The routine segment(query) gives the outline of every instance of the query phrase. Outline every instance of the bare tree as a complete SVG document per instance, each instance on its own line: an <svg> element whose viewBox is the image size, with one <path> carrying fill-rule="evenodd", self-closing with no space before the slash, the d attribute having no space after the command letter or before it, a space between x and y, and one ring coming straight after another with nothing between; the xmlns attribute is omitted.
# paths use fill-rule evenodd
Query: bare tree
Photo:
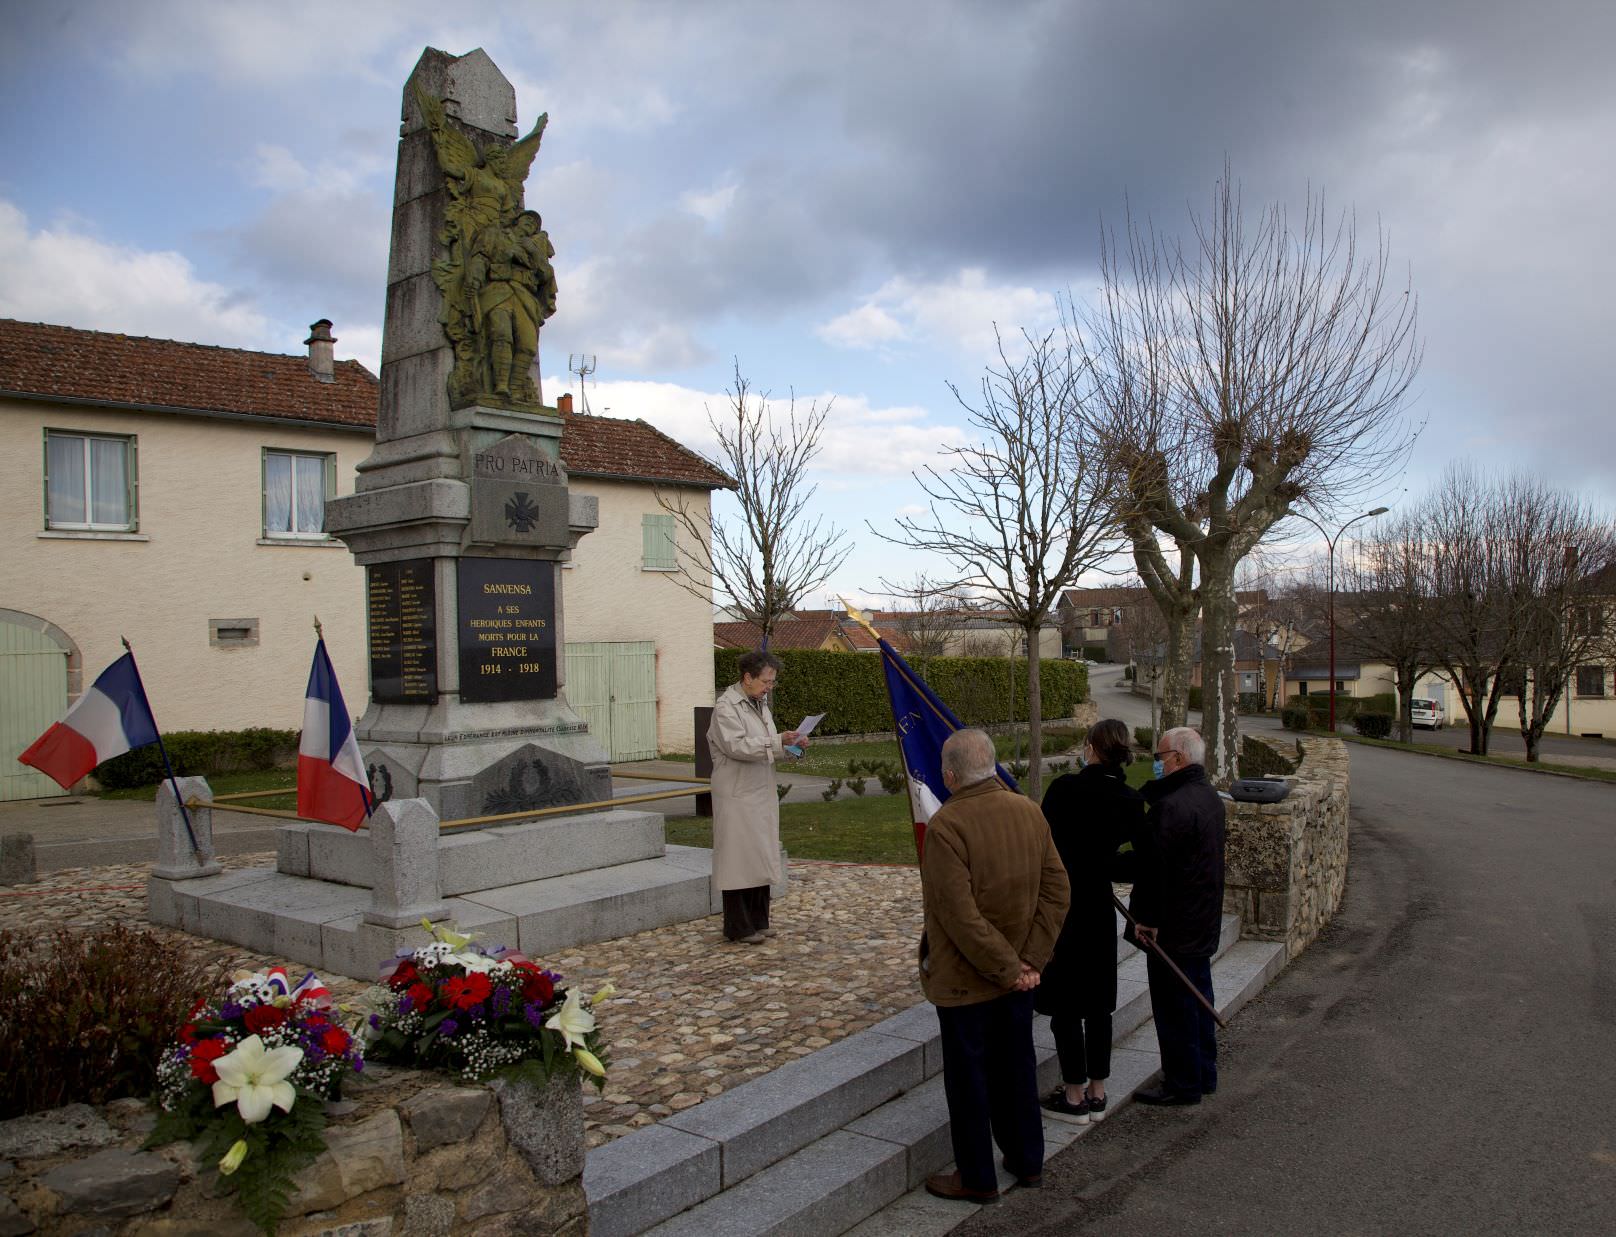
<svg viewBox="0 0 1616 1237"><path fill-rule="evenodd" d="M924 573L919 573L912 583L893 590L893 595L901 600L892 615L892 627L905 636L912 657L918 660L945 655L962 616L970 607L970 599L941 585Z"/></svg>
<svg viewBox="0 0 1616 1237"><path fill-rule="evenodd" d="M1486 755L1499 704L1516 658L1518 631L1508 589L1504 529L1512 514L1503 508L1501 487L1465 464L1452 464L1422 508L1431 545L1432 631L1437 657L1458 694L1468 719L1471 753Z"/></svg>
<svg viewBox="0 0 1616 1237"><path fill-rule="evenodd" d="M1029 795L1041 793L1041 708L1039 634L1065 586L1113 552L1117 542L1109 519L1105 476L1082 429L1076 397L1075 357L1050 335L1023 335L1026 353L1013 359L1000 339L998 366L988 366L975 405L951 387L981 439L974 445L944 448L951 462L945 471L929 467L914 476L929 498L929 516L898 519L896 536L871 530L890 542L934 553L949 566L950 577L942 587L969 590L1007 612L1010 623L1024 635L1028 652L1028 707L1030 727Z"/></svg>
<svg viewBox="0 0 1616 1237"><path fill-rule="evenodd" d="M1517 475L1504 482L1500 491L1503 509L1509 513L1503 529L1508 541L1502 556L1515 635L1513 684L1518 688L1518 717L1528 762L1536 762L1545 728L1579 667L1592 660L1602 660L1611 643L1604 619L1605 595L1616 572L1616 530L1585 502L1536 478Z"/></svg>
<svg viewBox="0 0 1616 1237"><path fill-rule="evenodd" d="M818 517L805 518L806 508L818 487L808 481L808 468L818 453L827 412L815 403L799 415L793 394L782 419L771 407L768 393L754 393L736 361L727 416L707 418L719 444L715 465L734 479L739 516L709 519L707 504L694 505L683 490L657 490L657 503L676 520L675 548L681 571L672 578L692 594L711 600L715 594L727 598L738 616L761 629L765 647L779 620L800 606L804 597L831 577L852 549L841 532Z"/></svg>
<svg viewBox="0 0 1616 1237"><path fill-rule="evenodd" d="M1073 325L1093 379L1087 399L1127 499L1119 517L1136 515L1195 554L1202 611L1203 684L1208 772L1221 783L1234 777L1239 746L1234 664L1237 609L1233 587L1237 566L1295 506L1327 512L1380 485L1412 440L1399 411L1420 359L1414 297L1389 283L1390 259L1384 236L1370 252L1360 252L1353 215L1330 219L1321 200L1310 195L1296 227L1278 204L1248 215L1226 168L1206 215L1192 214L1193 243L1176 245L1129 221L1126 263L1108 240L1100 305Z"/></svg>
<svg viewBox="0 0 1616 1237"><path fill-rule="evenodd" d="M1398 737L1404 742L1413 742L1412 699L1418 678L1439 664L1432 636L1433 609L1432 548L1420 517L1407 513L1388 525L1377 526L1358 543L1357 553L1345 555L1337 571L1341 584L1336 600L1338 621L1357 654L1388 662L1393 668L1398 698Z"/></svg>

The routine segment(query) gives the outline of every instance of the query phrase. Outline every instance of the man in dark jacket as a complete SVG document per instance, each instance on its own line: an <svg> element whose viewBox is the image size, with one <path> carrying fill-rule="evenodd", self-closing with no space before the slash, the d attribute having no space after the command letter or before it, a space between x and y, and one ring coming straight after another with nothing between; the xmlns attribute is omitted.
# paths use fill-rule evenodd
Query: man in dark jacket
<svg viewBox="0 0 1616 1237"><path fill-rule="evenodd" d="M1003 1150L1004 1166L1023 1186L1041 1184L1043 1145L1032 1034L1033 992L1050 957L1069 901L1069 881L1039 806L996 780L993 741L981 730L962 730L950 736L942 747L942 772L950 797L928 823L921 868L925 927L920 946L920 976L924 994L938 1009L945 1085L956 1171L929 1176L926 1190L942 1198L987 1202L998 1198L993 1142Z"/></svg>
<svg viewBox="0 0 1616 1237"><path fill-rule="evenodd" d="M1135 844L1138 871L1129 907L1138 928L1128 935L1142 946L1153 939L1211 1003L1213 999L1211 961L1219 942L1224 885L1225 810L1203 767L1204 742L1194 730L1186 727L1166 731L1156 744L1157 778L1142 788L1149 807ZM1147 947L1147 976L1163 1074L1161 1086L1136 1092L1134 1098L1148 1105L1193 1105L1217 1089L1216 1026L1212 1018L1165 963Z"/></svg>

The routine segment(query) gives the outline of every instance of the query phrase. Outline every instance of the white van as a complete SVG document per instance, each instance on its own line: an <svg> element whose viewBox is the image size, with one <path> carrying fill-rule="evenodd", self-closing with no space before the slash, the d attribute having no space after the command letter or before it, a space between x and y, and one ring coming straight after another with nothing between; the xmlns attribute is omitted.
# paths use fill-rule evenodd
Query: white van
<svg viewBox="0 0 1616 1237"><path fill-rule="evenodd" d="M1429 698L1417 698L1411 698L1411 720L1414 727L1423 727L1435 730L1443 728L1445 723L1443 705L1437 700Z"/></svg>

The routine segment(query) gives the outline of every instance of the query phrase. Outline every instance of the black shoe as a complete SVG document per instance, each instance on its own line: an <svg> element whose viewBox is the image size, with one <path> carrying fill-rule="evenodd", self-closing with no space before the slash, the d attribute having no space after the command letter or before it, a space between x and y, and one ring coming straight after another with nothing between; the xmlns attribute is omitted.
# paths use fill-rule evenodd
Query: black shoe
<svg viewBox="0 0 1616 1237"><path fill-rule="evenodd" d="M1002 1167L1016 1179L1016 1184L1023 1187L1036 1189L1042 1187L1042 1171L1029 1175L1023 1175L1014 1171L1006 1160L1001 1160Z"/></svg>
<svg viewBox="0 0 1616 1237"><path fill-rule="evenodd" d="M1133 1100L1143 1104L1153 1106L1181 1106L1196 1105L1201 1102L1201 1095L1168 1090L1164 1087L1142 1089L1134 1093Z"/></svg>
<svg viewBox="0 0 1616 1237"><path fill-rule="evenodd" d="M1086 1098L1074 1104L1066 1098L1066 1090L1063 1084L1057 1087L1040 1102L1042 1108L1049 1111L1076 1118L1078 1123L1085 1123L1090 1120L1090 1101ZM1101 1106L1103 1110L1103 1100Z"/></svg>
<svg viewBox="0 0 1616 1237"><path fill-rule="evenodd" d="M1108 1097L1085 1096L1084 1104L1090 1123L1097 1123L1103 1119L1106 1109Z"/></svg>

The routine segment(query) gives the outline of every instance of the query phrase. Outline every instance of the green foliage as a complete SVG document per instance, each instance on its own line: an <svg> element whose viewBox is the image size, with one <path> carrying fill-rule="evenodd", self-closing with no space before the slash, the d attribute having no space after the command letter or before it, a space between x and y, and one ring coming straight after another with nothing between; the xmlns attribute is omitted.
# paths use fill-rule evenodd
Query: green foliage
<svg viewBox="0 0 1616 1237"><path fill-rule="evenodd" d="M236 731L179 731L163 734L163 742L176 776L207 776L216 774L268 770L295 761L299 740L298 731L257 727ZM100 765L94 775L103 789L116 790L156 784L166 776L159 747L154 744L124 754Z"/></svg>
<svg viewBox="0 0 1616 1237"><path fill-rule="evenodd" d="M62 929L42 938L21 932L0 932L0 1111L14 1116L77 1102L96 1104L153 1092L160 1052L176 1037L194 1003L226 982L223 969L202 964L151 931L116 926L83 933Z"/></svg>
<svg viewBox="0 0 1616 1237"><path fill-rule="evenodd" d="M1282 725L1287 729L1297 731L1308 731L1311 726L1311 715L1309 709L1304 705L1292 703L1286 706L1281 713Z"/></svg>
<svg viewBox="0 0 1616 1237"><path fill-rule="evenodd" d="M1357 714L1353 720L1354 728L1358 734L1366 737L1383 739L1389 737L1394 719L1390 713L1364 711Z"/></svg>
<svg viewBox="0 0 1616 1237"><path fill-rule="evenodd" d="M835 799L843 785L843 780L839 778L832 779L821 793L823 801L829 802Z"/></svg>
<svg viewBox="0 0 1616 1237"><path fill-rule="evenodd" d="M792 784L788 783L776 783L777 799L783 800L792 788Z"/></svg>
<svg viewBox="0 0 1616 1237"><path fill-rule="evenodd" d="M322 1100L302 1091L289 1114L275 1107L264 1121L248 1125L233 1105L216 1109L206 1088L191 1088L183 1105L161 1114L145 1145L148 1149L178 1140L195 1141L199 1160L205 1164L218 1163L238 1140L247 1142L247 1157L233 1174L218 1176L222 1189L236 1193L244 1214L266 1234L273 1234L290 1201L296 1174L313 1162L325 1148L325 1118Z"/></svg>
<svg viewBox="0 0 1616 1237"><path fill-rule="evenodd" d="M784 650L776 653L784 665L771 705L778 724L789 727L804 715L822 711L827 713L816 734L878 733L890 731L893 724L880 656L813 650ZM935 657L926 659L925 678L929 686L968 727L1026 719L1027 660L992 657ZM1044 714L1048 717L1067 715L1088 697L1087 666L1071 661L1047 660L1041 661L1041 689ZM715 686L720 692L738 680L739 650L715 650Z"/></svg>
<svg viewBox="0 0 1616 1237"><path fill-rule="evenodd" d="M1131 681L1136 678L1136 667L1130 664L1123 669L1123 679Z"/></svg>
<svg viewBox="0 0 1616 1237"><path fill-rule="evenodd" d="M1104 662L1108 661L1107 652L1107 645L1103 644L1084 644L1082 651L1082 655L1086 660L1094 662Z"/></svg>
<svg viewBox="0 0 1616 1237"><path fill-rule="evenodd" d="M1238 693L1236 704L1237 712L1247 715L1259 714L1267 712L1267 700L1262 692Z"/></svg>
<svg viewBox="0 0 1616 1237"><path fill-rule="evenodd" d="M1296 763L1288 760L1268 744L1250 735L1244 735L1242 739L1239 767L1241 777L1261 777L1271 775L1289 775L1296 771Z"/></svg>
<svg viewBox="0 0 1616 1237"><path fill-rule="evenodd" d="M1134 728L1133 733L1134 743L1141 749L1148 751L1154 748L1156 736L1154 731L1148 725Z"/></svg>

